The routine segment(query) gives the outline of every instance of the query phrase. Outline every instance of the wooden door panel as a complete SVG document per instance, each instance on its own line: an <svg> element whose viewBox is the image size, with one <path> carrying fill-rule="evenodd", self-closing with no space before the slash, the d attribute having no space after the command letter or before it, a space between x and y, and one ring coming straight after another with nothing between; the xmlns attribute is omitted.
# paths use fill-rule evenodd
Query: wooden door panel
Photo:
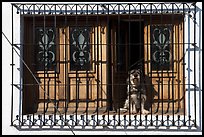
<svg viewBox="0 0 204 137"><path fill-rule="evenodd" d="M87 82L87 78L81 78L77 80L75 79L77 78L70 78L70 100L76 100L78 97L79 101L81 100L86 101L86 99L91 100L93 99L92 94L93 84L91 84L92 82L92 80L88 80Z"/></svg>
<svg viewBox="0 0 204 137"><path fill-rule="evenodd" d="M105 99L107 98L106 94L106 77L107 79L106 72L107 65L106 63L107 59L106 54L106 47L107 49L106 40L106 30L107 32L105 25L101 26L96 26L92 25L94 26L89 26L90 28L89 40L90 48L90 69L79 70L77 71L72 69L71 65L71 59L73 51L71 53L70 46L70 27L72 27L73 26L68 27L65 29L65 33L67 38L63 41L66 43L68 56L67 55L68 61L67 65L68 69L67 76L68 80L69 90L69 100L72 101L77 100L82 103L86 103L87 100L90 101L90 105L92 106L96 106L96 99L100 100ZM104 105L103 101L99 101L102 107ZM91 104L92 101L92 105Z"/></svg>
<svg viewBox="0 0 204 137"><path fill-rule="evenodd" d="M74 71L74 68L71 68L73 59L73 56L69 55L74 52L70 50L70 46L74 43L70 43L70 27L75 27L75 21L69 21L68 25L64 27L58 26L54 26L54 24L46 22L46 27L41 23L36 23L34 28L32 22L26 22L25 29L25 39L24 43L25 43L24 53L30 53L28 54L24 54L24 59L35 75L40 83L40 85L36 82L32 75L24 68L24 74L23 83L25 84L24 88L23 99L24 103L23 104L23 113L27 113L41 111L45 111L50 110L52 113L56 107L60 111L71 105L71 100L82 100L83 106L87 104L84 103L85 98L90 101L89 107L90 106L96 107L97 105L102 106L106 106L107 92L107 50L107 43L106 39L107 35L107 31L106 22L100 22L100 24L96 24L96 21L89 21L89 25L87 25L91 28L90 37L90 70L84 70ZM55 52L55 62L46 63L47 59L44 62L37 59L38 52L42 53L41 59L46 56L50 57L53 54L50 52ZM86 20L78 22L78 27L87 27ZM76 88L77 83L76 77L80 78L80 82L77 90ZM45 64L52 65L52 67L43 69ZM44 46L47 50L42 50ZM42 31L51 31L44 34L46 33ZM79 94L75 93L78 89ZM49 48L54 45L54 47L50 49Z"/></svg>
<svg viewBox="0 0 204 137"><path fill-rule="evenodd" d="M184 85L185 81L183 79L184 75L183 68L183 40L182 23L174 23L176 24L171 24L173 27L170 34L170 45L171 61L169 64L169 69L167 69L163 67L165 69L162 69L162 65L160 66L161 70L156 70L153 68L153 64L151 64L151 63L154 58L150 57L155 54L153 53L155 52L151 52L151 48L154 44L150 43L152 41L150 32L152 31L153 34L153 30L151 30L150 25L145 26L144 29L144 55L145 65L144 63L145 69L145 75L149 76L152 80L153 85L155 90L157 94L154 99L157 105L166 109L173 109L172 106L173 104L175 109L182 108L185 106L182 103L182 102L184 98ZM159 25L163 26L160 24L152 24L155 25ZM166 24L163 24L164 29Z"/></svg>

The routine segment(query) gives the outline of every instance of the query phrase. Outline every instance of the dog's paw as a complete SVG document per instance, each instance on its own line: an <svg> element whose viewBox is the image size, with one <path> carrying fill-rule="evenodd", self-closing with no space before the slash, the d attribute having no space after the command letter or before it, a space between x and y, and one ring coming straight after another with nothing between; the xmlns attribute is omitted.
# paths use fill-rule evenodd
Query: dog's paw
<svg viewBox="0 0 204 137"><path fill-rule="evenodd" d="M120 110L122 113L126 113L128 110L125 108L120 108Z"/></svg>
<svg viewBox="0 0 204 137"><path fill-rule="evenodd" d="M150 112L149 111L144 109L144 110L141 111L142 114L149 114Z"/></svg>
<svg viewBox="0 0 204 137"><path fill-rule="evenodd" d="M137 111L132 111L131 114L137 114Z"/></svg>

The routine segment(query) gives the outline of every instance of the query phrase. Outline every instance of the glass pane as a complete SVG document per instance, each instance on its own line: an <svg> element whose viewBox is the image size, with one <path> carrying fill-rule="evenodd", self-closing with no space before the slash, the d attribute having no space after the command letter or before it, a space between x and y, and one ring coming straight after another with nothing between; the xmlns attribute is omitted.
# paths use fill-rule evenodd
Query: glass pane
<svg viewBox="0 0 204 137"><path fill-rule="evenodd" d="M36 45L36 64L37 65L36 68L38 70L54 70L54 66L56 57L56 52L55 39L55 35L54 28L49 28L37 27L35 31L36 33L35 37Z"/></svg>
<svg viewBox="0 0 204 137"><path fill-rule="evenodd" d="M152 70L169 70L170 68L171 60L172 56L170 46L171 38L170 40L171 35L172 25L167 25L163 26L159 25L154 25L156 26L152 26L152 31L151 40L152 38L151 54Z"/></svg>
<svg viewBox="0 0 204 137"><path fill-rule="evenodd" d="M71 27L70 30L70 69L75 71L76 70L90 70L91 68L90 61L91 57L90 52L90 28L84 27Z"/></svg>

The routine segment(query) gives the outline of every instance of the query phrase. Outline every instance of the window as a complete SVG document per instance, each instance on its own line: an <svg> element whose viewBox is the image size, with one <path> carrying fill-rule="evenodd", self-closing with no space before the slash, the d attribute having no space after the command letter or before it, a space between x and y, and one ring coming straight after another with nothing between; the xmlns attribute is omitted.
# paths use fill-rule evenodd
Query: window
<svg viewBox="0 0 204 137"><path fill-rule="evenodd" d="M16 7L17 14L21 13L22 31L21 36L23 59L26 65L22 64L22 81L19 86L22 90L22 109L18 110L21 118L16 118L18 123L26 124L30 127L37 125L59 125L62 127L70 124L71 128L75 126L82 126L83 130L88 125L94 127L107 125L115 129L124 124L125 130L129 125L137 129L138 126L154 126L158 129L159 126L164 126L168 128L176 125L180 129L181 125L195 126L197 122L193 122L196 118L190 116L189 110L193 108L190 102L195 102L190 100L191 93L187 94L185 89L189 84L189 92L191 89L190 85L197 86L195 82L191 83L186 81L186 56L185 52L191 52L186 50L187 46L197 47L190 42L186 43L186 32L189 39L193 37L195 42L195 35L191 35L189 28L185 29L185 16L192 14L191 9L195 10L188 3L128 3L88 4L19 4L11 5ZM140 84L145 86L146 96L146 101L143 107L150 112L148 115L142 115L140 107L136 113L131 112L130 106L127 110L123 111L124 103L128 96L126 80L130 71L137 68L141 69ZM198 110L194 109L195 117ZM195 94L197 89L193 88ZM193 64L189 59L189 64ZM195 95L194 100L198 99ZM196 56L195 49L193 49ZM137 102L135 105L139 106Z"/></svg>
<svg viewBox="0 0 204 137"><path fill-rule="evenodd" d="M35 31L35 35L36 41L35 39L36 47L36 70L42 71L44 70L48 71L53 70L55 69L56 59L56 47L55 43L56 37L54 28L48 27L45 28L45 29L42 27L36 27Z"/></svg>
<svg viewBox="0 0 204 137"><path fill-rule="evenodd" d="M71 71L82 70L87 71L91 70L91 66L90 64L91 60L90 45L90 27L70 27L70 69Z"/></svg>
<svg viewBox="0 0 204 137"><path fill-rule="evenodd" d="M171 41L172 29L172 25L153 25L152 28L152 32L151 36L152 42L151 50L152 70L170 70L170 66L172 59L171 46L170 48Z"/></svg>

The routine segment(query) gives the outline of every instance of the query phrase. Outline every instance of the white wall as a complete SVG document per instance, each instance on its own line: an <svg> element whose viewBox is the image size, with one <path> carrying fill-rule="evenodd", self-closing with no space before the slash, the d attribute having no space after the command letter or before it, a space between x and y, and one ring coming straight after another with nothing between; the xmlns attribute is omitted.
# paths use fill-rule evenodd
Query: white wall
<svg viewBox="0 0 204 137"><path fill-rule="evenodd" d="M200 113L202 110L202 61L202 4L200 1L197 5L196 20L195 19L196 25L194 26L194 19L193 21L194 16L194 12L190 13L191 17L186 15L185 18L185 43L192 43L190 44L185 44L185 63L186 63L185 67L186 87L186 102L190 102L190 105L186 105L187 115L191 115L193 120L196 117L197 124L202 127L202 114ZM194 46L191 44L195 42L195 44L196 42L196 51L194 55ZM194 84L194 78L196 82L196 89L194 92L194 86L191 84ZM194 110L196 106L196 116ZM195 33L195 40L194 42L194 33ZM196 99L196 103L194 103L194 99ZM195 27L195 32L194 29Z"/></svg>
<svg viewBox="0 0 204 137"><path fill-rule="evenodd" d="M14 126L10 126L11 122L11 81L12 77L11 73L12 71L10 65L12 61L12 51L11 46L2 33L2 134L6 135L7 134L21 135L25 134L34 135L34 134L55 135L63 134L70 135L73 133L69 131L51 131L47 130L39 131L18 131ZM196 26L196 36L201 35L200 37L196 37L196 41L200 50L196 52L196 81L198 81L198 85L200 89L196 94L197 98L201 100L202 80L202 23L202 10L197 16L197 21L201 20ZM178 134L195 134L203 134L200 132L171 132L153 131L155 132L149 131L150 132L144 131L127 132L105 131L93 131L89 132L81 131L75 131L75 134L88 134L92 135L97 134L104 134L111 135L115 134L122 135L131 134L144 135L171 134L173 135ZM2 2L2 32L7 36L9 41L12 42L12 28L11 30L12 24L11 7L12 7L10 2ZM20 19L19 15L14 14L14 34L15 36L14 43L20 43ZM14 115L19 114L19 104L20 94L18 89L14 87L14 105L13 107L14 111ZM192 82L194 70L193 64L187 64L186 66L190 66L191 72L186 74L188 80ZM19 65L20 60L18 56L14 51L14 63L15 61L14 71L21 67ZM15 71L14 76L14 84L19 83L20 79L20 71ZM188 52L185 58L185 60L191 59L190 62L191 63L193 62L193 52ZM190 30L192 27L192 20L190 19L191 24L187 20L185 26L187 26L190 24ZM196 3L201 10L202 8L202 2ZM186 97L193 96L192 92L189 91ZM201 104L197 104L197 107L202 108ZM14 7L14 13L16 13L16 9ZM201 119L202 117L198 115L199 118ZM193 110L193 104L191 108ZM192 111L188 113L193 113Z"/></svg>

